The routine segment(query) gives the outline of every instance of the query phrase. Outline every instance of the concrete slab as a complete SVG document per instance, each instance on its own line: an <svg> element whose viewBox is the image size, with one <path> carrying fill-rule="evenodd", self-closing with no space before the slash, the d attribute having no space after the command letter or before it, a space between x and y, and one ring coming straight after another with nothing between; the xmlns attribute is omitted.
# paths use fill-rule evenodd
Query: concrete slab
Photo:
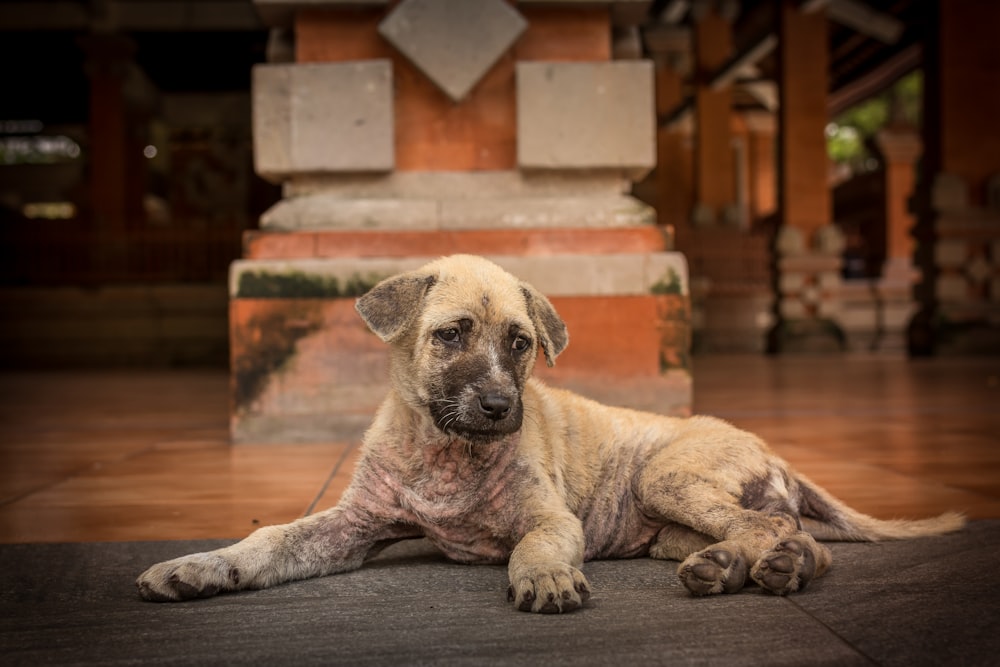
<svg viewBox="0 0 1000 667"><path fill-rule="evenodd" d="M444 199L390 198L346 198L337 194L322 193L281 200L261 216L260 227L269 230L331 230L335 229L436 230L575 227L596 228L610 228L655 224L656 218L655 209L629 195L496 197Z"/></svg>
<svg viewBox="0 0 1000 667"><path fill-rule="evenodd" d="M651 225L656 223L656 213L652 207L630 196L619 195L598 197L539 197L519 199L459 200L441 202L441 229L547 228L554 227L609 228L639 225Z"/></svg>
<svg viewBox="0 0 1000 667"><path fill-rule="evenodd" d="M253 126L255 169L263 178L279 183L295 173L390 171L394 166L394 122L392 80L392 64L390 60L370 60L345 63L263 64L253 67Z"/></svg>
<svg viewBox="0 0 1000 667"><path fill-rule="evenodd" d="M584 63L556 62L521 62L517 64L518 163L521 168L621 168L634 178L640 177L656 164L653 66L651 61Z"/></svg>
<svg viewBox="0 0 1000 667"><path fill-rule="evenodd" d="M283 199L270 208L260 218L260 228L270 230L383 229L404 230L418 230L437 229L439 225L439 204L432 200L377 199L348 199L322 194L309 196Z"/></svg>

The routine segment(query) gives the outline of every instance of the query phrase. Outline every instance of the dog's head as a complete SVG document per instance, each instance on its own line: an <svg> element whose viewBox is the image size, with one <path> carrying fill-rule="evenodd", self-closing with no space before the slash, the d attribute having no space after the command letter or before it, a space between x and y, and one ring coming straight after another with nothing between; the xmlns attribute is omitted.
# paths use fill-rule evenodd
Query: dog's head
<svg viewBox="0 0 1000 667"><path fill-rule="evenodd" d="M440 430L475 442L489 442L519 430L523 416L522 392L541 346L550 367L569 341L566 328L549 301L536 290L482 257L455 255L438 260L419 269L384 280L356 301L357 310L372 331L393 347L392 370L394 387L413 408L426 411Z"/></svg>

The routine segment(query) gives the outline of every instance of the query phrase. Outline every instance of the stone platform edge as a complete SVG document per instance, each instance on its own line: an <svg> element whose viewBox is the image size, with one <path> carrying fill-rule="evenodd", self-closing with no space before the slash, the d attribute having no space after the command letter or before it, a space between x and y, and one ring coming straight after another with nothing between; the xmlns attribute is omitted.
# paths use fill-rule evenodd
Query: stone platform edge
<svg viewBox="0 0 1000 667"><path fill-rule="evenodd" d="M484 255L489 259L548 296L608 296L666 294L689 295L688 267L684 255L677 251L645 253L528 256ZM248 259L234 261L230 266L229 289L230 298L340 298L360 296L382 279L421 267L439 256L399 258L338 258Z"/></svg>

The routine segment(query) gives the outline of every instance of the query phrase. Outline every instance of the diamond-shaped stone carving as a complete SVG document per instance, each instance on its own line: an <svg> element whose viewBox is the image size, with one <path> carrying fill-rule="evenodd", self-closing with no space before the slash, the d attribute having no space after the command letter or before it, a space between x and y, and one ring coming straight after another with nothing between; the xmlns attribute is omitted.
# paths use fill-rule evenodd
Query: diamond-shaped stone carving
<svg viewBox="0 0 1000 667"><path fill-rule="evenodd" d="M378 31L386 39L455 102L462 100L494 64L510 47L527 27L527 23L516 10L502 0L405 0L380 23Z"/></svg>

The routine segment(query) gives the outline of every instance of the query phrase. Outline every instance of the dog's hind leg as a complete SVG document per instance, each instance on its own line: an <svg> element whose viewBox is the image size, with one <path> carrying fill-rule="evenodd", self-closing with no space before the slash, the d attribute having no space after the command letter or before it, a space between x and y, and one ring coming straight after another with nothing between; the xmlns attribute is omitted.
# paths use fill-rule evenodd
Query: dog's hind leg
<svg viewBox="0 0 1000 667"><path fill-rule="evenodd" d="M658 533L650 545L649 556L655 559L683 561L692 553L704 549L715 542L716 540L687 526L674 522L668 522Z"/></svg>
<svg viewBox="0 0 1000 667"><path fill-rule="evenodd" d="M829 566L831 560L829 551L800 529L796 515L790 506L776 499L763 509L747 509L741 505L739 499L697 475L673 472L666 476L645 478L640 484L642 506L647 513L669 522L651 546L651 556L683 559L678 569L678 575L691 593L701 595L736 592L744 586L749 575L766 590L779 594L800 590ZM670 524L686 525L690 530L678 529ZM689 547L695 548L684 557L683 552Z"/></svg>

